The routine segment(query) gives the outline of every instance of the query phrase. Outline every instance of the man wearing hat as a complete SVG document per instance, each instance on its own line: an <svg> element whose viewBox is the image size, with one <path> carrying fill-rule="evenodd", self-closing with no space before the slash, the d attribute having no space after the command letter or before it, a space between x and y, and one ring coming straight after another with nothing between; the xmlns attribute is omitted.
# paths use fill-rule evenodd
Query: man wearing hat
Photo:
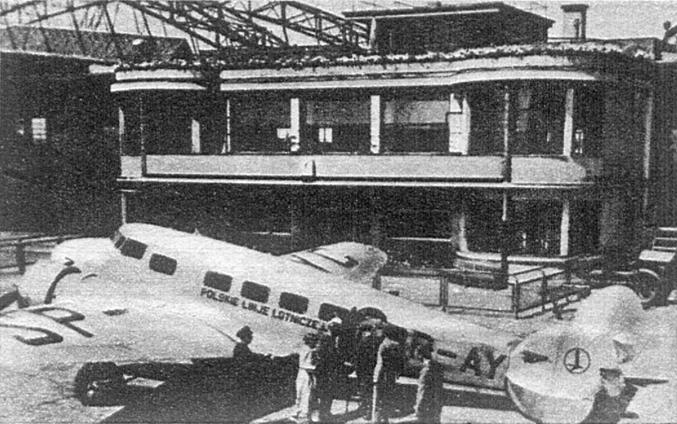
<svg viewBox="0 0 677 424"><path fill-rule="evenodd" d="M244 326L236 332L236 336L239 340L234 348L233 353L233 358L236 363L241 364L249 363L253 360L257 359L258 355L256 355L250 350L249 345L253 339L253 333L249 326Z"/></svg>

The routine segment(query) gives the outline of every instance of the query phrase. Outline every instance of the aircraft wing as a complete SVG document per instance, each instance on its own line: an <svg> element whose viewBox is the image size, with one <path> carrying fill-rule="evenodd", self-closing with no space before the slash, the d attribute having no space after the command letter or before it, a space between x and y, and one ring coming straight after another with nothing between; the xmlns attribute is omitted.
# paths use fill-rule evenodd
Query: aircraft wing
<svg viewBox="0 0 677 424"><path fill-rule="evenodd" d="M112 362L119 364L168 362L181 363L194 358L229 357L235 343L229 334L232 328L237 329L240 323L226 323L223 317L209 316L210 311L197 308L186 302L156 301L87 296L79 298L71 297L66 301L13 310L0 314L0 405L0 422L51 422L57 417L72 416L70 410L84 408L74 397L74 377L86 362Z"/></svg>
<svg viewBox="0 0 677 424"><path fill-rule="evenodd" d="M282 256L292 261L306 266L314 270L342 277L355 282L370 284L379 271L387 261L387 255L382 251L372 246L353 242L342 242L293 253Z"/></svg>

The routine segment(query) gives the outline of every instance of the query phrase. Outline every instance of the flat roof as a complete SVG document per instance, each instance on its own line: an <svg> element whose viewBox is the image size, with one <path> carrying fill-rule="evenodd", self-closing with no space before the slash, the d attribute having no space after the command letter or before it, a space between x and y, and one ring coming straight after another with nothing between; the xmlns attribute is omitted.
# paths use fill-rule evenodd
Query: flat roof
<svg viewBox="0 0 677 424"><path fill-rule="evenodd" d="M480 15L488 13L502 13L517 14L522 16L526 19L537 21L550 25L554 24L553 20L506 4L501 2L486 2L445 4L440 1L435 4L424 6L400 7L354 10L344 11L343 14L349 19L359 21L365 21L373 18L378 19L395 19L416 18L432 16L475 15Z"/></svg>

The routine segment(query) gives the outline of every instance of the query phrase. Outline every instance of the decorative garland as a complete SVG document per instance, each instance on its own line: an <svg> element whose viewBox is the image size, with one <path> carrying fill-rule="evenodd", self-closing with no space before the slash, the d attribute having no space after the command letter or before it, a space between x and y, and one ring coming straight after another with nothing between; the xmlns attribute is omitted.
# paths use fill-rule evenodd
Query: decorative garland
<svg viewBox="0 0 677 424"><path fill-rule="evenodd" d="M536 55L571 56L602 56L644 61L652 61L656 59L655 54L635 42L603 41L590 41L579 43L572 42L514 45L476 48L463 48L448 52L428 52L420 54L348 54L328 51L320 53L301 50L296 52L284 49L272 49L265 52L245 50L237 50L225 51L223 57L209 57L186 60L155 61L136 63L121 63L116 70L188 69L209 72L216 72L229 69L261 69L265 68L280 69L286 68L297 69L342 66L388 65L410 63L450 62L462 60L486 58L516 57Z"/></svg>

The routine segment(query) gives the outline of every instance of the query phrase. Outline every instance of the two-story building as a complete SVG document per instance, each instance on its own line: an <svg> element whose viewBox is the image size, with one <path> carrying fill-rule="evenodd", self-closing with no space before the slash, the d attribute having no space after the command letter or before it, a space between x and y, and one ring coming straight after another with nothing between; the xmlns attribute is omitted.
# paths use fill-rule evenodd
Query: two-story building
<svg viewBox="0 0 677 424"><path fill-rule="evenodd" d="M669 148L668 110L674 110L675 67L664 61L659 40L587 40L581 37L556 42L547 40L548 19L497 2L350 12L346 17L370 25L373 53L349 53L329 48L305 48L258 51L229 49L202 60L129 63L118 68L112 89L119 101L122 213L125 220L154 222L248 243L267 250L283 251L341 240L358 240L383 247L395 261L417 267L464 267L479 263L498 263L501 249L508 249L513 263L557 263L574 256L628 248L639 243L644 225L655 224L660 193L650 187L669 187L674 165L664 159Z"/></svg>

